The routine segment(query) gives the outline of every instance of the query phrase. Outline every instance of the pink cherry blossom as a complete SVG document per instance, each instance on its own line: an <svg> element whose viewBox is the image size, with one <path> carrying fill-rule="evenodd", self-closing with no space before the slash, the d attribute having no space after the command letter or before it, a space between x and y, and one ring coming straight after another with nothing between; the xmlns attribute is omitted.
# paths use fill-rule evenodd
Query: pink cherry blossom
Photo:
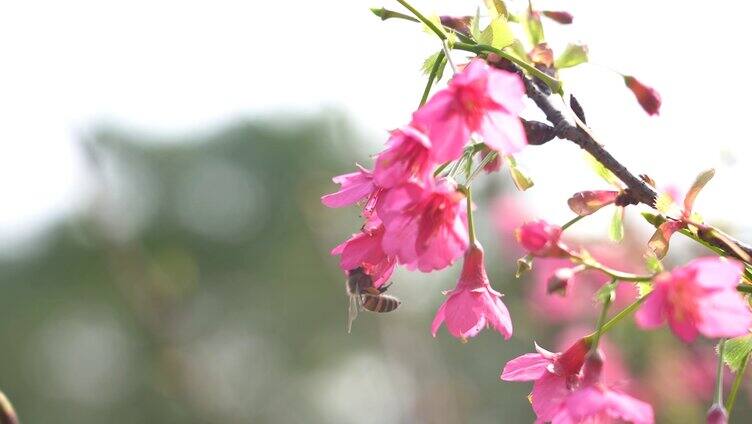
<svg viewBox="0 0 752 424"><path fill-rule="evenodd" d="M508 362L502 371L501 379L507 381L534 381L533 388L530 397L532 407L537 416L539 421L551 421L560 410L566 398L574 387L579 384L581 368L589 348L589 342L581 338L563 353L556 353L550 352L536 345L536 353L525 354Z"/></svg>
<svg viewBox="0 0 752 424"><path fill-rule="evenodd" d="M520 78L515 74L490 67L486 62L475 58L461 72L455 75L449 83L448 87L438 92L413 115L413 125L426 130L433 144L432 155L437 162L444 162L458 158L472 133L478 133L488 147L509 154L519 151L527 144L526 136L518 115L523 107L524 86Z"/></svg>
<svg viewBox="0 0 752 424"><path fill-rule="evenodd" d="M673 332L683 341L691 342L700 334L710 338L739 336L747 333L752 325L752 315L746 302L736 290L744 267L737 261L714 257L694 259L686 265L675 269L670 273L664 273L655 278L653 291L635 316L639 327L648 329L655 328L667 321Z"/></svg>
<svg viewBox="0 0 752 424"><path fill-rule="evenodd" d="M396 256L400 264L406 265L408 269L418 269L424 272L442 269L450 265L466 251L468 244L468 235L464 197L456 188L456 184L445 179L437 181L431 181L425 186L412 181L386 191L377 205L378 216L383 220L386 230L383 240L383 248L387 254Z"/></svg>
<svg viewBox="0 0 752 424"><path fill-rule="evenodd" d="M415 128L408 126L392 132L389 140L387 149L377 156L374 172L374 179L377 185L386 188L390 188L405 182L414 176L421 182L430 179L435 163L430 156L431 143L427 136Z"/></svg>
<svg viewBox="0 0 752 424"><path fill-rule="evenodd" d="M652 407L648 404L603 383L601 378L604 362L602 354L599 350L597 353L588 355L583 367L581 380L565 398L551 420L552 424L571 424L597 422L597 423L626 422L637 424L651 424L655 421Z"/></svg>
<svg viewBox="0 0 752 424"><path fill-rule="evenodd" d="M550 224L543 220L536 220L523 225L517 230L516 235L519 242L526 251L535 256L547 257L554 256L564 256L566 255L559 243L562 230L559 226Z"/></svg>
<svg viewBox="0 0 752 424"><path fill-rule="evenodd" d="M321 200L324 205L331 208L337 208L352 205L364 199L370 198L374 196L377 190L373 182L373 172L359 165L356 165L358 169L356 172L340 175L333 178L333 182L340 185L340 191L322 196Z"/></svg>
<svg viewBox="0 0 752 424"><path fill-rule="evenodd" d="M484 254L481 246L477 244L470 247L466 253L460 278L455 289L447 292L447 299L440 307L433 321L431 330L434 337L443 322L454 337L465 340L476 335L487 326L491 326L507 339L511 337L513 330L511 319L508 311L501 299L502 295L491 288L484 266Z"/></svg>
<svg viewBox="0 0 752 424"><path fill-rule="evenodd" d="M384 226L375 214L370 216L359 233L354 234L346 241L334 248L331 253L335 255L341 255L340 266L343 271L347 272L360 267L367 274L373 279L373 286L377 288L382 286L390 277L396 265L396 257L387 255L383 250L382 245L384 233Z"/></svg>

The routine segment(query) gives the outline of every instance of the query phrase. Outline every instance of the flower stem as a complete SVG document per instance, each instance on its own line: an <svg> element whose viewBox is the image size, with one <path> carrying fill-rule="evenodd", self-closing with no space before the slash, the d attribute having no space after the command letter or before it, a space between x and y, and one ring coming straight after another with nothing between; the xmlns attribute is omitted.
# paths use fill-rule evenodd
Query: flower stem
<svg viewBox="0 0 752 424"><path fill-rule="evenodd" d="M723 405L723 372L724 362L723 358L725 345L725 338L720 338L718 345L718 361L716 375L716 390L714 396L714 404Z"/></svg>
<svg viewBox="0 0 752 424"><path fill-rule="evenodd" d="M733 385L726 402L726 408L729 418L730 419L735 402L736 398L738 392L742 381L750 358L750 354L747 354L743 359L741 367L738 369L733 382Z"/></svg>
<svg viewBox="0 0 752 424"><path fill-rule="evenodd" d="M430 72L429 77L420 102L419 107L424 105L427 100L441 64L444 60L445 54L444 50L439 52Z"/></svg>
<svg viewBox="0 0 752 424"><path fill-rule="evenodd" d="M563 231L567 229L574 224L585 217L586 216L578 216L563 224L561 228L562 230Z"/></svg>
<svg viewBox="0 0 752 424"><path fill-rule="evenodd" d="M493 152L488 153L478 165L471 173L466 181L466 185L469 185L470 183L477 175L483 167L496 158L498 154L496 151L491 151Z"/></svg>
<svg viewBox="0 0 752 424"><path fill-rule="evenodd" d="M604 331L606 316L613 299L613 293L609 293L611 294L603 299L603 306L597 322L596 330L593 336L590 351L591 354L597 351L599 341L601 336ZM608 284L611 285L611 290L615 290L616 279L611 279L613 280Z"/></svg>
<svg viewBox="0 0 752 424"><path fill-rule="evenodd" d="M651 293L648 293L635 301L631 304L626 307L604 324L601 327L600 333L603 334L609 331L620 321L634 312L648 297ZM585 337L589 340L590 341L595 339L597 332L595 332Z"/></svg>
<svg viewBox="0 0 752 424"><path fill-rule="evenodd" d="M524 69L529 73L540 79L556 93L562 94L562 83L557 79L553 78L526 62L509 53L491 46L480 44L474 44L458 42L453 45L454 49L469 51L478 54L492 52L512 62L518 66Z"/></svg>
<svg viewBox="0 0 752 424"><path fill-rule="evenodd" d="M466 202L467 212L467 220L468 224L469 240L470 246L475 246L475 232L473 216L472 205L472 198L470 186L466 186L465 189Z"/></svg>
<svg viewBox="0 0 752 424"><path fill-rule="evenodd" d="M441 39L443 41L447 39L446 34L436 26L433 22L428 19L423 15L416 9L405 0L398 0L396 1L406 8Z"/></svg>

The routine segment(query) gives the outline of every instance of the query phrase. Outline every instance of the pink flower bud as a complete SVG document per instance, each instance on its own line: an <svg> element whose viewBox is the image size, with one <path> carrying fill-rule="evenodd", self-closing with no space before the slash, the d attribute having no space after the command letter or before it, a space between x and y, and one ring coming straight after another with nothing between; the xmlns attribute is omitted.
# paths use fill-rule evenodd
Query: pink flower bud
<svg viewBox="0 0 752 424"><path fill-rule="evenodd" d="M572 280L579 269L575 268L558 268L555 272L548 280L547 285L547 294L551 294L555 293L565 297L567 288L571 285Z"/></svg>
<svg viewBox="0 0 752 424"><path fill-rule="evenodd" d="M597 350L587 355L587 356L583 365L583 375L582 384L597 384L600 380L604 363L603 355L599 348Z"/></svg>
<svg viewBox="0 0 752 424"><path fill-rule="evenodd" d="M624 76L624 80L626 85L634 94L642 108L650 115L658 115L661 104L661 96L656 90L651 87L645 85L631 76Z"/></svg>
<svg viewBox="0 0 752 424"><path fill-rule="evenodd" d="M563 251L559 245L559 239L562 231L561 227L550 224L543 220L537 220L523 225L516 232L517 238L522 247L533 255L541 257L562 256Z"/></svg>
<svg viewBox="0 0 752 424"><path fill-rule="evenodd" d="M728 415L723 405L717 404L713 404L709 410L707 416L707 424L728 424Z"/></svg>
<svg viewBox="0 0 752 424"><path fill-rule="evenodd" d="M542 11L541 13L548 18L558 23L563 24L571 24L573 21L573 15L565 11Z"/></svg>

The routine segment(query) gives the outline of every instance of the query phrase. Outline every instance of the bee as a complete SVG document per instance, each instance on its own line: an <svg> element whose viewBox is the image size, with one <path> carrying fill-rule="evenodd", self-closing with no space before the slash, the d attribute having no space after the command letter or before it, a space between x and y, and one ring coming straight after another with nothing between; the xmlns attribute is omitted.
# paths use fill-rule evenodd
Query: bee
<svg viewBox="0 0 752 424"><path fill-rule="evenodd" d="M349 297L348 320L348 333L350 333L352 324L361 308L372 312L383 313L394 311L402 303L399 299L393 296L384 293L392 283L380 288L373 287L373 282L371 277L364 272L362 268L358 267L348 272L348 277L346 281L346 293Z"/></svg>

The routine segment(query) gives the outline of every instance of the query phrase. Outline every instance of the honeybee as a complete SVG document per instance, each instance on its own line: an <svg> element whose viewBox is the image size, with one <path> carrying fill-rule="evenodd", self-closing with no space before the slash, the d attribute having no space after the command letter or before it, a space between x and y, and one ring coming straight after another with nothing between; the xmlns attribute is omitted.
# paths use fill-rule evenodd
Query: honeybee
<svg viewBox="0 0 752 424"><path fill-rule="evenodd" d="M349 297L348 320L348 333L350 333L352 324L361 308L372 312L383 313L394 311L402 303L399 299L393 296L384 293L392 283L380 288L373 287L373 282L371 277L364 272L362 268L358 267L348 272L348 277L346 281L346 293Z"/></svg>

